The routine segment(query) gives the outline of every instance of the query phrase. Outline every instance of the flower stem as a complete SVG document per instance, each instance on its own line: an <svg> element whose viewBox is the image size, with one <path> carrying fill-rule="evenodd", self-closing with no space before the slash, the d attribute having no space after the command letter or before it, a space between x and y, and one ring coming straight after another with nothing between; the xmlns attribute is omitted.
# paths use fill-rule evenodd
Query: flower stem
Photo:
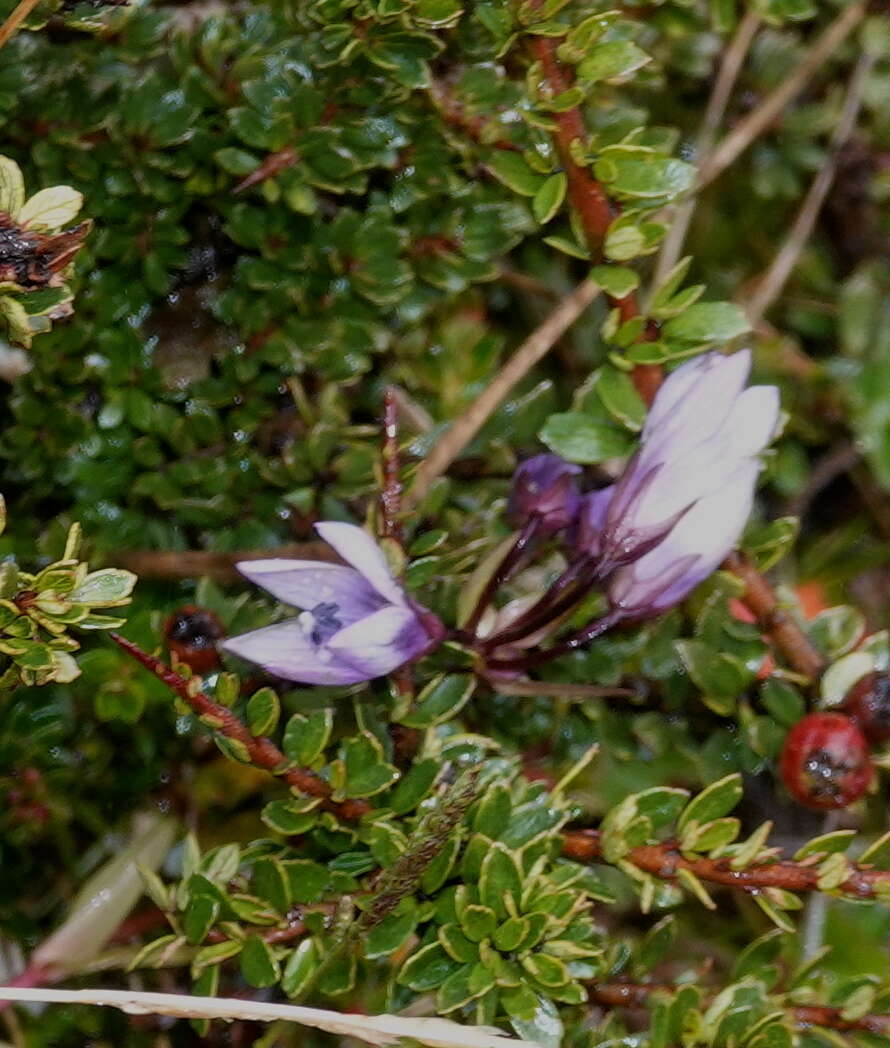
<svg viewBox="0 0 890 1048"><path fill-rule="evenodd" d="M582 597L595 579L584 579L582 576L585 570L592 567L592 558L584 557L568 567L540 599L507 627L491 637L485 637L484 648L489 651L524 638L545 627L548 622L554 621Z"/></svg>
<svg viewBox="0 0 890 1048"><path fill-rule="evenodd" d="M581 649L615 625L623 616L620 610L612 610L601 618L576 631L557 639L556 643L546 649L533 651L523 656L510 659L494 659L486 662L486 669L493 672L510 671L525 671L565 654Z"/></svg>
<svg viewBox="0 0 890 1048"><path fill-rule="evenodd" d="M461 630L466 635L473 636L486 610L490 607L495 593L513 574L523 559L530 546L534 541L540 529L540 518L534 515L525 522L519 532L513 545L508 550L484 586L470 615Z"/></svg>

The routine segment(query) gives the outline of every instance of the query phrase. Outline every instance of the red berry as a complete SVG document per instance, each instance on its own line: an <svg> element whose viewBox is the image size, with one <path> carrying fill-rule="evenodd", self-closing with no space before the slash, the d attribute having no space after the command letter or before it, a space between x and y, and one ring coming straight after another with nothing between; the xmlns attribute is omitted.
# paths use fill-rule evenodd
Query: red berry
<svg viewBox="0 0 890 1048"><path fill-rule="evenodd" d="M890 741L890 674L881 672L873 672L860 679L848 692L843 705L844 710L858 725L869 741L879 745Z"/></svg>
<svg viewBox="0 0 890 1048"><path fill-rule="evenodd" d="M189 666L194 673L205 674L215 669L221 664L216 646L217 641L225 635L225 631L218 617L212 612L194 605L185 605L169 616L164 625L164 635L168 649L182 662Z"/></svg>
<svg viewBox="0 0 890 1048"><path fill-rule="evenodd" d="M796 723L786 737L780 760L780 770L784 784L793 797L803 805L816 809L837 809L851 804L864 794L872 778L873 770L865 737L853 721L842 713L811 713Z"/></svg>

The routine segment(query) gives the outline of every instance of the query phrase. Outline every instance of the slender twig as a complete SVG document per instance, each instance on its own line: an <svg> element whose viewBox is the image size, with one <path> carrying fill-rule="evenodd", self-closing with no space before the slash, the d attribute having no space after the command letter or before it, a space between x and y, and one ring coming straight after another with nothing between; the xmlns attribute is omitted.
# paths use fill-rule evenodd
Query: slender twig
<svg viewBox="0 0 890 1048"><path fill-rule="evenodd" d="M837 478L849 472L861 460L861 452L852 442L843 441L831 449L812 466L805 487L786 502L783 515L799 517L805 516L814 500Z"/></svg>
<svg viewBox="0 0 890 1048"><path fill-rule="evenodd" d="M821 890L819 865L780 859L772 862L753 864L738 870L732 869L729 858L685 857L674 840L632 848L621 859L643 872L664 880L672 881L684 870L705 882L743 890L754 894L767 888L776 888L798 893ZM887 898L890 893L890 871L861 866L850 861L848 877L834 889L837 893L859 899ZM579 861L604 861L601 831L596 830L567 831L563 839L563 855Z"/></svg>
<svg viewBox="0 0 890 1048"><path fill-rule="evenodd" d="M520 346L493 380L441 437L418 468L413 485L406 501L408 506L416 506L424 497L434 480L445 472L515 386L548 351L599 294L599 287L589 278L576 287L548 316L543 322Z"/></svg>
<svg viewBox="0 0 890 1048"><path fill-rule="evenodd" d="M753 40L761 24L761 19L752 6L743 16L732 39L723 53L719 68L694 145L694 155L699 164L711 151L724 116L729 99ZM680 257L688 228L697 202L697 197L694 192L677 206L670 228L662 244L652 279L653 291L659 287Z"/></svg>
<svg viewBox="0 0 890 1048"><path fill-rule="evenodd" d="M372 809L366 800L333 801L331 787L321 776L309 769L293 766L283 752L269 738L253 736L245 725L232 711L211 699L199 688L200 678L188 680L167 667L163 662L120 635L112 632L108 636L126 652L151 672L174 693L210 728L234 743L245 752L251 763L283 779L294 791L321 799L323 807L346 819L356 820Z"/></svg>
<svg viewBox="0 0 890 1048"><path fill-rule="evenodd" d="M15 33L21 24L38 4L40 0L20 0L19 4L15 8L0 28L0 49L4 46Z"/></svg>
<svg viewBox="0 0 890 1048"><path fill-rule="evenodd" d="M398 439L397 400L392 389L387 389L384 394L383 444L382 450L383 482L380 500L381 515L380 534L382 538L389 538L401 543L402 538L401 509L402 490L400 457Z"/></svg>
<svg viewBox="0 0 890 1048"><path fill-rule="evenodd" d="M785 1009L793 1021L800 1029L815 1026L847 1032L860 1031L886 1035L890 1032L890 1014L868 1014L854 1019L844 1018L843 1009L822 1005L804 1005L788 1004ZM646 1008L653 994L671 995L682 989L681 985L634 983L623 981L600 983L588 983L587 987L590 1001L608 1008Z"/></svg>
<svg viewBox="0 0 890 1048"><path fill-rule="evenodd" d="M445 123L465 134L477 143L504 150L521 152L522 146L500 135L492 135L493 124L483 117L472 114L455 96L450 87L444 81L433 79L429 88L429 94Z"/></svg>
<svg viewBox="0 0 890 1048"><path fill-rule="evenodd" d="M596 698L631 698L638 694L634 689L625 687L566 683L543 681L530 681L493 679L488 682L499 695L522 697L545 697L583 701Z"/></svg>
<svg viewBox="0 0 890 1048"><path fill-rule="evenodd" d="M813 181L806 195L782 247L763 276L753 284L755 289L744 304L749 321L754 327L781 293L811 235L820 212L836 175L840 151L853 133L861 106L863 91L874 63L874 56L865 51L859 58L848 87L839 121L832 136L828 157Z"/></svg>
<svg viewBox="0 0 890 1048"><path fill-rule="evenodd" d="M723 139L701 167L696 188L701 189L717 177L769 127L787 105L796 98L825 61L832 57L843 41L863 19L867 11L867 4L860 0L842 10L807 51L778 87L773 91L737 125L735 129Z"/></svg>
<svg viewBox="0 0 890 1048"><path fill-rule="evenodd" d="M235 567L236 563L246 560L269 559L284 557L339 562L339 559L330 546L320 540L300 543L292 543L269 549L258 549L227 552L212 552L196 550L122 550L115 553L115 565L131 571L144 579L188 579L206 577L221 582L235 582L241 578Z"/></svg>
<svg viewBox="0 0 890 1048"><path fill-rule="evenodd" d="M782 609L770 585L744 554L737 552L730 555L722 566L737 576L746 585L742 599L756 617L760 626L792 668L810 679L817 679L824 667L825 660L790 614Z"/></svg>

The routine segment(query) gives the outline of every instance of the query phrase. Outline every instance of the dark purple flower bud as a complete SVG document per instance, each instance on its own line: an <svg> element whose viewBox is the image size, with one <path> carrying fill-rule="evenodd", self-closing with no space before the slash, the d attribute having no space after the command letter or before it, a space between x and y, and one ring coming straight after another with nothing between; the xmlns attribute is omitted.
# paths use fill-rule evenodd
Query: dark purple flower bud
<svg viewBox="0 0 890 1048"><path fill-rule="evenodd" d="M554 454L544 453L533 457L522 463L516 471L508 506L508 514L516 525L526 524L531 518L537 518L542 535L553 535L569 526L575 519L579 509L581 497L575 479L582 471L579 466L569 463Z"/></svg>

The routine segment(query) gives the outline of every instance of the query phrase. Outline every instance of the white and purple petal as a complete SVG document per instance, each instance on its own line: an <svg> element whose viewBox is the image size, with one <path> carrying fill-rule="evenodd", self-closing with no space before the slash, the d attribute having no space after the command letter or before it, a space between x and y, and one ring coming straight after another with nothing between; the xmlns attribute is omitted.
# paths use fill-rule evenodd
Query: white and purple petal
<svg viewBox="0 0 890 1048"><path fill-rule="evenodd" d="M260 629L227 640L222 646L227 652L259 665L268 673L296 682L320 685L344 685L362 682L369 679L360 669L331 650L313 643L298 619L291 620Z"/></svg>
<svg viewBox="0 0 890 1048"><path fill-rule="evenodd" d="M393 577L385 557L380 547L366 531L358 526L342 522L321 522L315 525L317 533L350 565L365 578L376 591L390 603L400 605L405 605L405 595L401 587Z"/></svg>
<svg viewBox="0 0 890 1048"><path fill-rule="evenodd" d="M329 640L328 648L341 661L347 662L363 674L362 679L370 679L384 675L423 653L430 646L431 637L417 615L409 608L389 606L358 622L340 631Z"/></svg>
<svg viewBox="0 0 890 1048"><path fill-rule="evenodd" d="M321 604L337 606L340 622L347 625L384 607L385 600L363 575L353 568L317 561L293 560L278 558L237 563L238 570L251 581L265 589L282 602L300 609L310 610Z"/></svg>

